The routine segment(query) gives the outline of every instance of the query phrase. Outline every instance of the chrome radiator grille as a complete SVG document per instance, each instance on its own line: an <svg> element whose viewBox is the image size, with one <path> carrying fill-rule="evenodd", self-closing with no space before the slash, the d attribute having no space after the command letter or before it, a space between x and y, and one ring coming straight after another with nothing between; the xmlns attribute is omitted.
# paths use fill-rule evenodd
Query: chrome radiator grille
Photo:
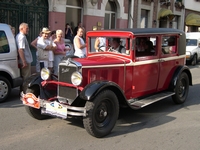
<svg viewBox="0 0 200 150"><path fill-rule="evenodd" d="M66 64L62 63L63 64L59 64L59 73L58 80L61 82L70 83L71 85L71 76L73 72L77 71L77 67L74 65L70 66ZM78 90L75 88L68 87L64 86L60 86L59 84L58 89L58 96L66 98L70 100L72 100L76 98L78 94Z"/></svg>

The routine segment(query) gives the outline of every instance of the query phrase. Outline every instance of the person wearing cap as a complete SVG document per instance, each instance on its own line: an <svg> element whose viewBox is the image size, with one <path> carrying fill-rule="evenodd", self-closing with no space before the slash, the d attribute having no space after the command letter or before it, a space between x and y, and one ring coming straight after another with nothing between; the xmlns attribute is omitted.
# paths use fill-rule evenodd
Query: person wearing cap
<svg viewBox="0 0 200 150"><path fill-rule="evenodd" d="M38 58L40 62L40 69L45 68L43 67L48 68L52 71L53 71L53 61L54 57L53 52L56 48L56 45L50 40L49 39L49 35L51 32L48 28L44 27L42 30L42 34L41 38L38 39L37 44L38 54Z"/></svg>
<svg viewBox="0 0 200 150"><path fill-rule="evenodd" d="M126 48L125 50L124 46L121 45L121 43L120 38L113 38L111 43L111 47L115 50L114 51L121 53L126 54Z"/></svg>
<svg viewBox="0 0 200 150"><path fill-rule="evenodd" d="M21 31L17 34L16 39L16 41L18 49L18 50L20 61L19 60L20 66L21 76L22 76L24 80L30 76L31 74L31 63L33 60L32 54L30 50L29 44L26 37L26 34L28 34L29 28L27 23L21 23L19 27L19 31Z"/></svg>

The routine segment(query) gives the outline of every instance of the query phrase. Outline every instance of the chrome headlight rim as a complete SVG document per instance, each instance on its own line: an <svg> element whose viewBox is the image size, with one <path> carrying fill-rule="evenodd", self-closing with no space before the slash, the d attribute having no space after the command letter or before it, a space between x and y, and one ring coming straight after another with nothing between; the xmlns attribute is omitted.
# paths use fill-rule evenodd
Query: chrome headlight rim
<svg viewBox="0 0 200 150"><path fill-rule="evenodd" d="M40 75L43 80L48 80L50 78L51 72L48 68L42 68L40 72Z"/></svg>
<svg viewBox="0 0 200 150"><path fill-rule="evenodd" d="M83 78L81 73L77 71L76 71L72 73L71 77L71 81L73 85L78 86L82 83L82 78Z"/></svg>

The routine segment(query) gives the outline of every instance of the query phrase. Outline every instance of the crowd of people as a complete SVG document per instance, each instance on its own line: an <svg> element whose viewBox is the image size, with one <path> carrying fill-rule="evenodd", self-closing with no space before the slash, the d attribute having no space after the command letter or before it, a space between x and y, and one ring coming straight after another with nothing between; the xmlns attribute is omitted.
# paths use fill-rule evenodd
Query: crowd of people
<svg viewBox="0 0 200 150"><path fill-rule="evenodd" d="M65 38L70 40L71 41L74 48L74 55L77 57L82 58L86 57L86 45L84 39L83 40L84 36L85 29L83 28L81 23L80 22L73 32L71 28L68 23L66 26L65 32L59 29L54 31L50 31L47 27L43 27L37 38L32 41L31 44L36 50L36 72L40 72L40 71L43 67L47 68L55 74L58 74L58 66L61 61L71 50L71 48L65 46ZM20 58L19 62L20 64L21 74L24 80L30 76L31 74L31 64L33 60L32 54L26 36L27 35L29 31L29 27L27 23L21 23L19 26L19 33L15 36L18 49L19 58ZM14 28L12 31L14 35Z"/></svg>
<svg viewBox="0 0 200 150"><path fill-rule="evenodd" d="M83 27L81 22L79 22L76 28L73 30L67 22L66 27L64 33L63 31L59 29L54 31L50 31L47 27L43 27L37 38L35 39L31 42L31 46L33 46L36 50L36 72L40 72L40 71L43 67L47 68L52 72L57 75L58 73L58 66L61 61L64 57L68 55L69 51L72 49L66 46L65 45L65 39L69 39L71 41L74 50L73 53L74 56L80 58L84 58L86 57L86 53L85 34L85 30ZM21 23L19 26L19 32L16 36L16 42L17 44L21 67L21 74L23 78L24 79L25 79L31 75L31 64L33 60L32 54L30 49L29 44L26 38L27 33L28 35L29 27L27 23ZM125 48L121 46L120 39L121 38L113 38L111 45L115 50L124 53L126 52ZM95 49L105 51L105 38L98 38L95 43Z"/></svg>

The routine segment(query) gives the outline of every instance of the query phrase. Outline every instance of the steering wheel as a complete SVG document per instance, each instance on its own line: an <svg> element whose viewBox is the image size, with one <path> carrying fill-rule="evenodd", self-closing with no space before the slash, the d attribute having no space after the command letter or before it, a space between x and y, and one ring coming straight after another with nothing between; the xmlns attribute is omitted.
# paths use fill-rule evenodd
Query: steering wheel
<svg viewBox="0 0 200 150"><path fill-rule="evenodd" d="M120 53L112 48L114 47L109 47L108 50L110 52L111 52Z"/></svg>
<svg viewBox="0 0 200 150"><path fill-rule="evenodd" d="M103 46L98 47L98 50L96 51L101 52L105 52L106 46L103 45Z"/></svg>

